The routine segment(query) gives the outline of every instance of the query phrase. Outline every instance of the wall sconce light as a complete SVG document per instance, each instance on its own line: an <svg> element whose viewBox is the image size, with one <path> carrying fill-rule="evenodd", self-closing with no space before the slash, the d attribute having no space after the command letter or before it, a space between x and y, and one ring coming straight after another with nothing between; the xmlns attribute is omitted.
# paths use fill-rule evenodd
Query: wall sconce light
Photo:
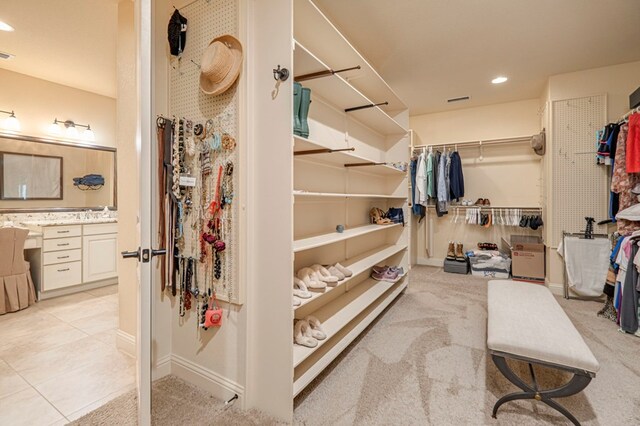
<svg viewBox="0 0 640 426"><path fill-rule="evenodd" d="M49 129L50 133L57 135L62 135L62 130L59 124L63 124L66 129L65 132L65 138L76 139L80 138L80 135L76 127L82 127L86 129L82 133L82 139L89 141L95 141L95 136L89 124L85 125L80 124L76 123L71 120L62 121L55 118Z"/></svg>
<svg viewBox="0 0 640 426"><path fill-rule="evenodd" d="M4 120L3 124L3 128L10 131L16 132L20 131L21 126L19 121L16 117L14 111L6 111L0 110L0 113L8 114L10 116Z"/></svg>

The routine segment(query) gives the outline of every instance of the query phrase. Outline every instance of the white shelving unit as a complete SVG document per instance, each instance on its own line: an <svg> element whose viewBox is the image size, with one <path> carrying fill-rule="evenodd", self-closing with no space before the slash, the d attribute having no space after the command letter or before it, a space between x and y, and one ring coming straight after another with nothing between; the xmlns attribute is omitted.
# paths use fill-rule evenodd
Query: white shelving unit
<svg viewBox="0 0 640 426"><path fill-rule="evenodd" d="M312 315L320 320L327 337L313 349L294 344L292 348L293 396L297 395L353 341L408 285L410 234L406 164L408 160L408 109L388 85L310 0L294 0L294 44L292 73L294 77L326 70L360 66L360 69L299 82L310 89L312 102L309 114L310 137L293 136L293 190L292 194L294 227L292 246L294 261L292 275L301 268L315 264L332 264L339 262L353 272L352 276L321 292L313 292L311 299L303 299L300 305L291 309L292 321ZM390 207L403 208L406 224L377 225L369 223L369 211L373 206L386 211ZM371 267L383 264L404 267L405 275L395 283L370 279ZM349 112L344 109L386 102L383 107L372 107ZM339 223L346 229L341 233L334 231Z"/></svg>

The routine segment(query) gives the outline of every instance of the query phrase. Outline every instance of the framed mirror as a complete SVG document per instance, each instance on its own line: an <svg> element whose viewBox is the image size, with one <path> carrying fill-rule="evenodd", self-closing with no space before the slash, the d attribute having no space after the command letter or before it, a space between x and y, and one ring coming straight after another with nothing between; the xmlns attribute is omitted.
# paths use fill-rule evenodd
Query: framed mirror
<svg viewBox="0 0 640 426"><path fill-rule="evenodd" d="M63 157L5 152L0 152L0 199L5 200L63 200Z"/></svg>
<svg viewBox="0 0 640 426"><path fill-rule="evenodd" d="M10 134L0 134L0 212L71 211L92 209L117 208L116 176L116 148Z"/></svg>

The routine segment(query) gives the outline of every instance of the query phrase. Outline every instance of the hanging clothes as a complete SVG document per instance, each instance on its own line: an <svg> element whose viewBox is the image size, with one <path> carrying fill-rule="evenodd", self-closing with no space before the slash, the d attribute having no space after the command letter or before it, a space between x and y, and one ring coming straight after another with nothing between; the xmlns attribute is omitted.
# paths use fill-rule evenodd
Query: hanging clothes
<svg viewBox="0 0 640 426"><path fill-rule="evenodd" d="M442 210L439 202L438 201L438 190L440 183L440 174L439 172L442 161L442 154L438 151L436 151L433 156L434 181L434 196L436 213L438 217L442 217L446 212Z"/></svg>
<svg viewBox="0 0 640 426"><path fill-rule="evenodd" d="M451 158L451 153L446 151L445 156L445 161L446 159L445 166L445 187L447 206L447 210L448 208L448 203L449 205L451 200L450 189L450 180Z"/></svg>
<svg viewBox="0 0 640 426"><path fill-rule="evenodd" d="M426 165L427 185L427 196L430 198L436 198L436 191L434 171L435 171L434 164L434 154L431 152L428 153Z"/></svg>
<svg viewBox="0 0 640 426"><path fill-rule="evenodd" d="M617 135L616 152L612 170L611 191L619 195L619 210L621 211L638 203L637 196L630 191L640 182L640 176L636 174L629 174L626 170L626 158L627 138L629 126L625 124L620 126ZM628 235L640 229L640 222L625 220L627 219L617 219L617 230L620 235Z"/></svg>
<svg viewBox="0 0 640 426"><path fill-rule="evenodd" d="M417 193L416 191L417 199L417 203L421 205L426 205L428 197L427 196L426 185L427 181L426 172L426 162L425 155L423 152L418 158L416 177L416 183Z"/></svg>
<svg viewBox="0 0 640 426"><path fill-rule="evenodd" d="M460 198L464 197L464 179L461 158L458 152L454 151L451 155L450 183L450 189L451 199L459 200Z"/></svg>
<svg viewBox="0 0 640 426"><path fill-rule="evenodd" d="M640 173L640 114L636 113L629 116L628 129L628 133L626 141L626 173Z"/></svg>
<svg viewBox="0 0 640 426"><path fill-rule="evenodd" d="M634 242L631 248L631 254L629 258L630 263L628 265L625 280L622 284L622 295L619 315L620 319L620 326L621 330L630 333L636 333L638 330L638 299L639 295L637 285L639 276L638 271L634 264L632 263L638 253L638 245Z"/></svg>
<svg viewBox="0 0 640 426"><path fill-rule="evenodd" d="M418 189L416 186L417 169L419 157L415 157L411 159L410 164L411 191L412 201L412 213L417 216L420 215L420 207L418 203Z"/></svg>
<svg viewBox="0 0 640 426"><path fill-rule="evenodd" d="M437 180L437 205L440 211L443 213L447 211L447 205L448 191L447 182L445 176L447 159L446 154L441 154L439 161L438 167Z"/></svg>

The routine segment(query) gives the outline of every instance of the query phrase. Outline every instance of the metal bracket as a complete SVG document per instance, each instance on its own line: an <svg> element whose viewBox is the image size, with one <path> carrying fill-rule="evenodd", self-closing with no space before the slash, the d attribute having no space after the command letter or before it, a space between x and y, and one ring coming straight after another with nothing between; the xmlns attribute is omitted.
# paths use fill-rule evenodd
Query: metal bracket
<svg viewBox="0 0 640 426"><path fill-rule="evenodd" d="M273 75L275 80L278 81L284 82L288 79L290 74L288 69L287 68L283 68L279 65L278 64L277 69L273 69Z"/></svg>

